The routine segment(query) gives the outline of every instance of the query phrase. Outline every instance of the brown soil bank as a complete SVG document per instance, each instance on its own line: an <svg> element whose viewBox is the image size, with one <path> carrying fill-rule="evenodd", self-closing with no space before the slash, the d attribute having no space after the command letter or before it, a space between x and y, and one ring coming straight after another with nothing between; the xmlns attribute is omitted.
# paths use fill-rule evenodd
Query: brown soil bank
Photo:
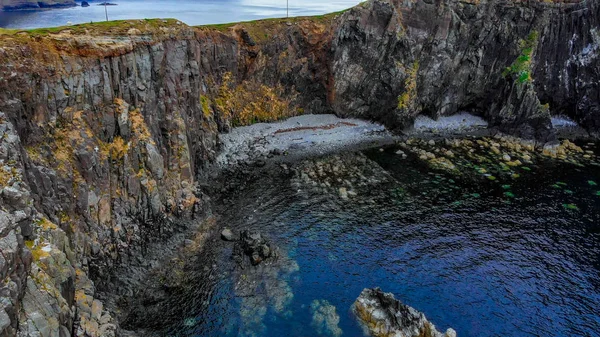
<svg viewBox="0 0 600 337"><path fill-rule="evenodd" d="M145 258L151 244L169 239L189 220L203 215L208 200L198 183L218 151L218 135L231 127L307 113L326 113L378 120L397 131L410 126L417 114L447 115L466 110L482 115L492 127L517 136L549 143L557 139L550 123L550 113L568 115L594 134L600 130L599 63L598 59L600 4L596 1L568 2L524 1L391 0L366 2L348 11L320 17L275 20L192 28L174 20L146 20L111 22L29 31L0 30L0 336L112 336L118 325L98 296L99 291L126 294L134 282L117 283L119 267L143 270L153 263Z"/></svg>

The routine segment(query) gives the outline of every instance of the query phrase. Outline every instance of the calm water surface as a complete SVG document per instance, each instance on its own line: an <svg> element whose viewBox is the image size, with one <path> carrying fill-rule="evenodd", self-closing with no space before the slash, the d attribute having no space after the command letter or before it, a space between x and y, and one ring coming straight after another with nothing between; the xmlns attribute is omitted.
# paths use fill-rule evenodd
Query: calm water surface
<svg viewBox="0 0 600 337"><path fill-rule="evenodd" d="M178 19L190 25L200 25L254 20L263 18L286 17L286 0L111 0L118 6L108 6L109 20L156 18L173 18ZM96 5L101 1L89 1L90 7L76 7L63 9L11 12L0 12L0 27L21 29L59 26L81 23L104 21L105 17L104 7ZM352 7L361 1L355 0L337 0L329 1L307 0L289 0L290 16L318 15L337 11Z"/></svg>
<svg viewBox="0 0 600 337"><path fill-rule="evenodd" d="M600 168L597 164L584 167L548 162L517 169L520 179L491 181L466 174L460 176L432 171L413 158L403 160L391 150L366 152L367 163L381 171L363 170L361 174L380 183L357 187L358 197L351 201L343 201L335 194L321 193L293 175L261 179L243 190L222 209L221 225L236 229L249 228L260 231L278 244L282 251L282 267L238 270L231 259L232 244L216 241L208 247L202 263L191 267L199 275L192 277L190 290L171 296L159 318L148 317L139 325L157 328L162 336L340 336L323 325L311 308L316 300L334 307L340 323L331 324L343 331L343 336L363 336L349 308L363 288L378 286L424 313L442 331L452 326L460 336L600 336L600 186Z"/></svg>

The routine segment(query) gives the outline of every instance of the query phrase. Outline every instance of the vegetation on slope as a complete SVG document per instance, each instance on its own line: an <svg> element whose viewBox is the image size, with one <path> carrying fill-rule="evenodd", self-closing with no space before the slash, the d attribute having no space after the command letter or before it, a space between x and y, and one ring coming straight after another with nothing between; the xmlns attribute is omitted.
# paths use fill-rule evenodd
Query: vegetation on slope
<svg viewBox="0 0 600 337"><path fill-rule="evenodd" d="M340 11L323 15L294 17L288 18L277 18L256 20L243 22L195 26L195 28L204 31L217 31L225 33L237 28L244 28L256 42L260 42L274 36L281 28L290 25L295 25L303 23L311 23L321 25L331 24L338 17L350 9Z"/></svg>
<svg viewBox="0 0 600 337"><path fill-rule="evenodd" d="M510 67L506 68L503 72L503 76L506 77L510 75L515 75L517 78L519 83L523 84L523 83L532 81L531 75L531 71L532 61L533 54L537 46L539 35L537 31L532 31L526 39L519 42L519 46L521 50L521 54L513 63Z"/></svg>
<svg viewBox="0 0 600 337"><path fill-rule="evenodd" d="M186 26L183 23L175 19L145 19L143 20L121 20L94 22L66 26L32 29L4 29L0 28L0 36L19 36L40 37L67 32L74 35L127 35L131 33L131 29L137 29L141 31L150 33L160 31L161 28L179 26L177 25Z"/></svg>

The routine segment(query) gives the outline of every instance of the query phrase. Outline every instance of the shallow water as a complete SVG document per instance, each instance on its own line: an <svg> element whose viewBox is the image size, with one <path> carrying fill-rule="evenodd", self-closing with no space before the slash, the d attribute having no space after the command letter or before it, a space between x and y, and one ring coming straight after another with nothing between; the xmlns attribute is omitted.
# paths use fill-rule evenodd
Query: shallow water
<svg viewBox="0 0 600 337"><path fill-rule="evenodd" d="M286 17L286 0L111 0L118 6L107 6L108 15L110 20L140 19L149 18L174 18L182 21L189 25L199 25L247 21L265 18ZM102 1L88 1L91 5L85 8L80 6L62 9L32 11L4 12L0 11L0 28L8 28L27 29L68 25L69 22L73 24L105 21L105 7L96 5ZM354 6L360 2L356 0L337 0L324 2L315 0L289 0L289 16L319 15L342 10Z"/></svg>
<svg viewBox="0 0 600 337"><path fill-rule="evenodd" d="M375 150L336 159L326 158L316 163L300 164L297 173L276 175L255 181L223 204L219 225L237 229L248 228L260 231L280 247L282 257L276 265L240 270L231 260L232 244L216 240L208 246L200 262L193 262L189 290L174 294L162 305L163 313L160 317L146 317L138 325L159 329L160 335L183 336L340 336L363 336L349 308L363 288L378 286L425 314L442 331L451 326L462 336L600 336L600 186L600 168L596 165L581 166L547 161L517 169L521 178L509 180L500 174L495 182L465 168L460 175L433 171L416 158L401 159L392 148L382 152ZM349 179L358 196L346 201L338 197L336 183ZM310 167L325 167L323 175L335 183L331 189L310 177ZM310 307L324 304L329 314L328 320Z"/></svg>

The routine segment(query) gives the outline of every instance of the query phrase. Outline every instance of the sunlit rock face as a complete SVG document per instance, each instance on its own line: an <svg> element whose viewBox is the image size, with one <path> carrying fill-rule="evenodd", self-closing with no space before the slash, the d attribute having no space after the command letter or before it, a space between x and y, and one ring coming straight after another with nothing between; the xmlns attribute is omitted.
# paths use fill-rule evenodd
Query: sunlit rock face
<svg viewBox="0 0 600 337"><path fill-rule="evenodd" d="M450 328L444 333L440 333L431 322L429 322L423 314L395 299L394 295L390 293L385 293L378 288L364 290L353 305L353 310L359 321L370 335L374 337L456 337L456 332Z"/></svg>

